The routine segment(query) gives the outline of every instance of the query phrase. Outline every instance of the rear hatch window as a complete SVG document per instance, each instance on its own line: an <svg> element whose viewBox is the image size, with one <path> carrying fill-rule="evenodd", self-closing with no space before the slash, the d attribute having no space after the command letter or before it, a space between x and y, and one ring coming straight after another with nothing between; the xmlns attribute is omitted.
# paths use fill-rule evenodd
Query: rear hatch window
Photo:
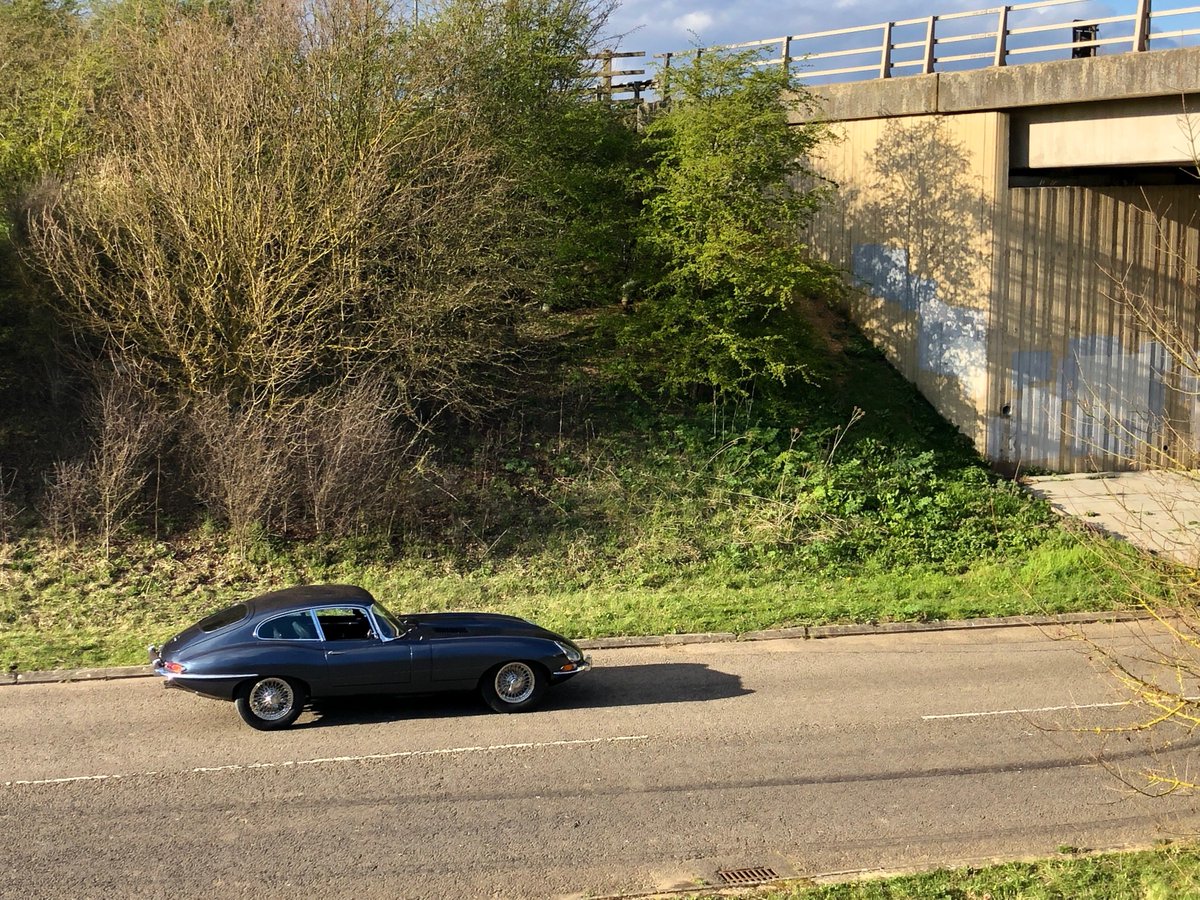
<svg viewBox="0 0 1200 900"><path fill-rule="evenodd" d="M217 612L200 621L197 626L201 632L210 633L226 627L240 621L248 615L248 606L243 603L238 603Z"/></svg>

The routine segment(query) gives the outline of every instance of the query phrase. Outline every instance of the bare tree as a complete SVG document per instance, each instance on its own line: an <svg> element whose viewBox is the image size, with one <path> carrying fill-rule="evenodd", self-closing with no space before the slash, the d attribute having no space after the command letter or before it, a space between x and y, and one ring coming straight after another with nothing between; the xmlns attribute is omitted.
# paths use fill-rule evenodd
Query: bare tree
<svg viewBox="0 0 1200 900"><path fill-rule="evenodd" d="M1150 518L1141 506L1124 510L1140 532L1139 542L1154 549L1154 556L1126 551L1124 547L1094 534L1093 546L1105 565L1123 577L1128 606L1141 610L1149 619L1131 646L1089 639L1091 652L1129 694L1129 718L1119 725L1095 730L1112 735L1143 736L1158 763L1136 773L1119 773L1128 786L1150 794L1200 790L1200 776L1172 753L1200 728L1200 572L1200 543L1191 514L1180 515L1175 511L1200 501L1200 476L1195 469L1200 443L1200 271L1181 239L1196 228L1195 220L1179 228L1178 215L1146 195L1142 211L1152 238L1157 273L1133 270L1107 271L1109 298L1125 335L1133 342L1150 342L1161 351L1162 363L1155 376L1161 381L1164 409L1175 411L1141 429L1105 406L1104 397L1128 400L1102 384L1083 384L1080 388L1090 394L1093 413L1130 451L1129 462L1152 461L1156 468L1158 514ZM1156 289L1172 281L1169 291Z"/></svg>
<svg viewBox="0 0 1200 900"><path fill-rule="evenodd" d="M89 441L86 451L77 459L56 461L48 475L40 506L42 514L57 539L77 541L82 533L95 529L99 534L105 556L109 555L114 537L144 508L143 491L151 471L150 461L162 450L172 431L169 414L158 399L125 372L111 371L96 375L97 389L84 409Z"/></svg>
<svg viewBox="0 0 1200 900"><path fill-rule="evenodd" d="M95 515L105 555L109 554L113 537L142 508L139 499L150 473L148 460L158 453L168 438L170 430L169 416L159 400L126 374L114 371L99 378L99 389L87 416L93 446L84 470L94 499Z"/></svg>
<svg viewBox="0 0 1200 900"><path fill-rule="evenodd" d="M89 524L93 508L94 498L84 460L55 461L46 478L46 484L39 503L39 509L42 519L48 526L56 541L60 543L76 543Z"/></svg>
<svg viewBox="0 0 1200 900"><path fill-rule="evenodd" d="M289 456L291 441L291 421L269 418L252 404L240 406L228 395L207 395L196 400L190 408L188 418L188 444L201 497L212 511L227 523L234 545L244 548L252 541L257 531L270 526L273 515L284 509L290 497Z"/></svg>
<svg viewBox="0 0 1200 900"><path fill-rule="evenodd" d="M103 147L29 211L32 255L63 298L62 310L79 331L99 336L150 380L190 397L232 390L241 403L273 411L313 383L380 365L394 372L409 415L422 418L448 408L471 411L491 389L479 366L503 357L507 329L519 310L521 270L502 254L515 211L507 204L509 184L495 166L471 109L437 93L439 72L425 72L383 5L334 0L310 15L293 4L239 7L227 19L205 14L171 21L134 51L138 60L106 111Z"/></svg>
<svg viewBox="0 0 1200 900"><path fill-rule="evenodd" d="M298 493L317 534L347 534L359 529L383 528L388 523L395 495L392 489L407 448L401 446L394 424L396 409L394 398L383 382L375 380L348 386L343 392L326 391L310 397L299 412L294 457Z"/></svg>
<svg viewBox="0 0 1200 900"><path fill-rule="evenodd" d="M241 536L274 502L260 491L280 488L302 410L333 409L327 398L338 397L342 412L316 417L326 437L341 430L336 417L367 412L357 385L387 383L393 422L406 422L408 447L440 416L475 417L503 395L516 337L541 275L518 239L526 216L483 111L461 87L462 71L420 39L385 1L321 0L195 12L166 19L152 32L132 32L114 87L99 99L97 148L60 180L47 181L31 194L26 214L28 256L55 288L60 312L83 346L102 349L187 415L198 441L192 455L202 494ZM323 526L348 514L330 463L306 453L306 501ZM356 453L382 453L383 418L370 418Z"/></svg>

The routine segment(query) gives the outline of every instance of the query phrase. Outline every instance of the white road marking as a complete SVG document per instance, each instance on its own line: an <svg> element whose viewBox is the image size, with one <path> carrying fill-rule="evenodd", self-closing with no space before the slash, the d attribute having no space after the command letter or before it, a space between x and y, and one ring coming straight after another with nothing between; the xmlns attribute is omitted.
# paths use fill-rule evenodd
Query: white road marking
<svg viewBox="0 0 1200 900"><path fill-rule="evenodd" d="M162 771L92 775L34 780L17 780L3 782L4 787L44 785L137 778L163 777L173 775L203 774L236 771L383 760L529 749L539 749L628 742L648 741L648 735L626 735L603 738L564 740L544 742L529 742L495 745L404 751L388 753L318 758L277 762L266 762L193 768L174 772Z"/></svg>
<svg viewBox="0 0 1200 900"><path fill-rule="evenodd" d="M1088 704L1075 704L1034 708L997 710L993 711L982 711L932 715L924 715L920 718L927 721L934 720L1029 714L1034 713L1103 708L1119 707L1131 705L1132 701L1112 702Z"/></svg>

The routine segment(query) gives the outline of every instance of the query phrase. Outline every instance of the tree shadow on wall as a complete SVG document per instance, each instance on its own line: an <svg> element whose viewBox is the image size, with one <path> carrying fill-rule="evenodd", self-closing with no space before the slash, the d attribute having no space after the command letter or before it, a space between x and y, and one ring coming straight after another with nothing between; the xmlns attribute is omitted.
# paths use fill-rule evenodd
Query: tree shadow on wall
<svg viewBox="0 0 1200 900"><path fill-rule="evenodd" d="M855 305L864 330L885 349L894 365L919 387L944 417L972 436L980 435L981 415L975 398L986 388L988 315L990 280L980 246L991 238L991 211L964 143L953 136L941 116L911 121L889 121L866 159L870 173L843 202L853 238L850 265L861 294Z"/></svg>
<svg viewBox="0 0 1200 900"><path fill-rule="evenodd" d="M976 247L976 237L991 230L986 202L979 184L972 179L970 159L964 144L952 136L942 116L911 123L890 120L866 161L874 173L854 213L862 234L871 236L874 242L904 252L904 286L915 299L932 288L943 302L982 307L987 285L979 284L983 256Z"/></svg>

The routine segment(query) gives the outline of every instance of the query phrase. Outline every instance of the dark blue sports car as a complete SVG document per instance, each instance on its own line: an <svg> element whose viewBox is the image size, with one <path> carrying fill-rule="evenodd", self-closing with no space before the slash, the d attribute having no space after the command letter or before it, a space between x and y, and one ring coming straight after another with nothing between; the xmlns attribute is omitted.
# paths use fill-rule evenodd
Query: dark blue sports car
<svg viewBox="0 0 1200 900"><path fill-rule="evenodd" d="M298 718L308 699L371 693L394 694L478 690L492 709L502 712L520 712L535 706L548 688L590 668L590 660L569 640L519 617L487 613L440 613L394 616L362 588L345 585L299 586L265 594L218 611L169 640L161 648L149 647L152 666L168 683L209 697L233 701L246 724L261 730L287 728Z"/></svg>

